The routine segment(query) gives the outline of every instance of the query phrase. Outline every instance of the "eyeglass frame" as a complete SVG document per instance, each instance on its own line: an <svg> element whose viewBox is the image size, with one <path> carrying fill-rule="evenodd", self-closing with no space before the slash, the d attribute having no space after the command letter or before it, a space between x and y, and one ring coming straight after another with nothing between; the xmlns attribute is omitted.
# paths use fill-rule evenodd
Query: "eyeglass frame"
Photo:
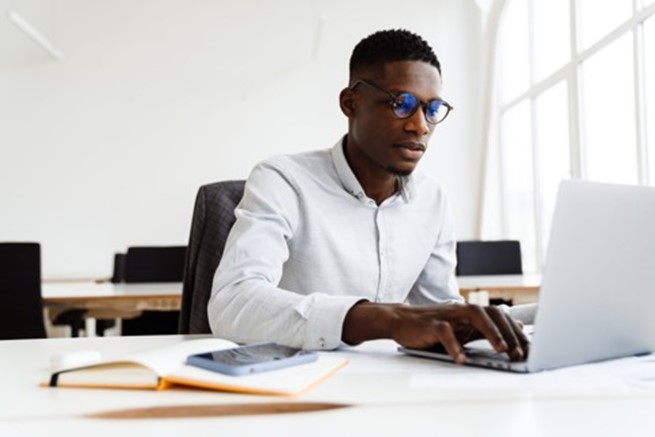
<svg viewBox="0 0 655 437"><path fill-rule="evenodd" d="M405 119L409 118L415 114L419 107L422 108L424 117L427 123L434 125L442 123L448 116L454 107L444 100L439 98L432 99L427 102L419 99L415 94L407 91L402 91L398 93L393 93L366 79L358 79L348 88L353 91L361 82L375 89L388 95L390 100L388 102L392 109L392 113L399 119ZM408 94L413 96L419 103L413 111L404 117L398 116L394 110L398 97L403 94ZM442 119L436 122L430 121L427 117L427 108L430 103L435 101L438 101L447 108L447 112Z"/></svg>

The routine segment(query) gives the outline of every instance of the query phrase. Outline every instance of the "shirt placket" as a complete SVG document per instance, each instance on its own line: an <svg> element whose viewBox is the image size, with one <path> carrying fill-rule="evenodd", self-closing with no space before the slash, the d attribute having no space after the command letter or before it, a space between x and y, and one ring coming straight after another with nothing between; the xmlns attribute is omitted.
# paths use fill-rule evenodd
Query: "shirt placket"
<svg viewBox="0 0 655 437"><path fill-rule="evenodd" d="M389 276L389 248L389 232L387 220L387 214L384 209L386 208L378 207L376 213L376 225L378 238L377 242L378 262L378 272L379 270L378 286L376 292L376 302L384 301L388 286Z"/></svg>

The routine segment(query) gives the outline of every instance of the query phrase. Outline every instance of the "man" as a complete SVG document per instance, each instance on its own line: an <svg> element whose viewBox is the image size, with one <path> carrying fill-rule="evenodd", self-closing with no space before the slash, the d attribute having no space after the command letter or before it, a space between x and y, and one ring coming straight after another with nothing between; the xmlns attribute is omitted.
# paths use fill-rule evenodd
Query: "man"
<svg viewBox="0 0 655 437"><path fill-rule="evenodd" d="M420 348L440 345L458 362L464 361L461 345L472 338L486 337L499 352L507 352L511 359L518 360L527 355L527 341L516 322L499 308L464 305L455 280L455 238L445 194L435 181L415 170L438 123L443 121L452 107L442 99L441 65L429 45L419 36L404 30L379 31L362 40L351 53L349 86L339 93L340 108L348 119L348 132L332 149L271 158L257 165L247 181L244 197L235 212L237 218L216 273L208 311L213 333L240 342L269 340L307 349L335 349L343 343L353 345L372 339L391 338L405 347Z"/></svg>

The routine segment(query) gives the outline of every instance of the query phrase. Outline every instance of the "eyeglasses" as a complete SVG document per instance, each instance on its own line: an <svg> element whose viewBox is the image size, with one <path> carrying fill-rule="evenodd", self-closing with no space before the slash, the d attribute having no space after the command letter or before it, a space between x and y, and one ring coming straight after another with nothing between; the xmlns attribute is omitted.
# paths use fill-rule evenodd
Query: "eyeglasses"
<svg viewBox="0 0 655 437"><path fill-rule="evenodd" d="M422 107L426 121L431 124L437 124L443 121L454 108L444 100L440 99L433 99L426 102L422 101L412 93L408 92L401 92L397 94L388 91L373 83L359 78L349 89L354 89L360 82L388 95L389 97L389 103L395 116L401 119L405 119L410 117L417 111L419 107Z"/></svg>

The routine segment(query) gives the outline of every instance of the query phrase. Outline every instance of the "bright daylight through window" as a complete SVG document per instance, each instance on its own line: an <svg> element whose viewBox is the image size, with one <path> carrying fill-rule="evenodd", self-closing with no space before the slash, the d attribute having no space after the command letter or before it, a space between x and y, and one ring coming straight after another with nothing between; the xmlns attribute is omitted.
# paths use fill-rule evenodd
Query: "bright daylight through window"
<svg viewBox="0 0 655 437"><path fill-rule="evenodd" d="M505 0L500 18L497 49L498 73L496 81L497 97L493 111L498 122L492 132L498 132L489 142L498 144L490 148L495 155L489 157L489 163L498 165L498 171L488 172L486 191L500 195L488 197L495 202L498 217L490 217L488 206L482 219L483 239L505 238L521 240L525 272L540 271L544 258L557 189L560 181L571 177L606 182L655 185L655 0Z"/></svg>

